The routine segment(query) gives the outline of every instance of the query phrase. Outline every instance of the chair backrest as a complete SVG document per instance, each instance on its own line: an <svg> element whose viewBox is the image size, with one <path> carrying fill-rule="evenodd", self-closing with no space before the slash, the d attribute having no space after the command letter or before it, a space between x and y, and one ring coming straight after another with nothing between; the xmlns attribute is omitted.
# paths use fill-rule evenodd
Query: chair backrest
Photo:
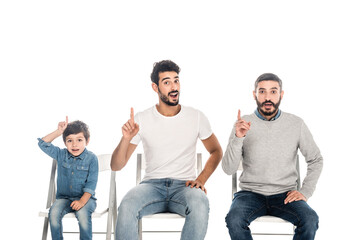
<svg viewBox="0 0 360 240"><path fill-rule="evenodd" d="M107 170L111 170L111 165L110 167L111 159L111 154L100 154L102 155L97 155L99 168L99 172Z"/></svg>
<svg viewBox="0 0 360 240"><path fill-rule="evenodd" d="M137 155L137 161L136 178L136 185L137 185L141 182L142 176L142 170L144 170L146 166L146 163L144 155L145 154L139 153ZM202 169L202 155L201 153L197 153L196 155L196 159L197 161L195 167L197 176L201 173Z"/></svg>
<svg viewBox="0 0 360 240"><path fill-rule="evenodd" d="M238 171L242 171L243 169L241 162L238 169L232 176L232 199L237 190L237 184L238 180L237 173ZM298 191L301 187L300 169L299 160L299 155L297 155L296 165L297 173L297 189Z"/></svg>

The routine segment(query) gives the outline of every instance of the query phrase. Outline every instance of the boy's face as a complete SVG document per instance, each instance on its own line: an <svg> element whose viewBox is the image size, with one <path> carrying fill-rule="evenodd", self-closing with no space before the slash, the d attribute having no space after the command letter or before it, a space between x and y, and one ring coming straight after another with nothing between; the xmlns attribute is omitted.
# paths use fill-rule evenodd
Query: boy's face
<svg viewBox="0 0 360 240"><path fill-rule="evenodd" d="M65 140L65 144L67 148L68 151L75 157L80 155L85 149L89 141L86 141L83 132L81 132L77 134L72 134L67 136Z"/></svg>

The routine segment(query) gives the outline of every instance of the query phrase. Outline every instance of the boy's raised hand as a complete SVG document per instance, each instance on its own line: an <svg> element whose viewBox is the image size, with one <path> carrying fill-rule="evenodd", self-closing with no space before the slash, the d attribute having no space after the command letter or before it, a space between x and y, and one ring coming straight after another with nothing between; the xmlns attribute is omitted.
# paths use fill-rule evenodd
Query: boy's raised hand
<svg viewBox="0 0 360 240"><path fill-rule="evenodd" d="M245 136L247 133L249 129L250 131L251 122L247 122L241 118L241 113L239 109L238 112L238 113L236 125L236 136L240 138Z"/></svg>
<svg viewBox="0 0 360 240"><path fill-rule="evenodd" d="M133 108L131 108L130 117L130 119L123 125L122 129L122 133L124 138L130 140L137 134L139 130L139 126L134 120L134 112Z"/></svg>
<svg viewBox="0 0 360 240"><path fill-rule="evenodd" d="M60 122L58 124L58 131L62 134L66 128L68 124L68 116L66 116L66 121Z"/></svg>
<svg viewBox="0 0 360 240"><path fill-rule="evenodd" d="M42 138L43 141L47 142L51 142L56 138L62 135L66 128L68 124L68 116L66 116L66 121L58 123L58 128L54 131Z"/></svg>

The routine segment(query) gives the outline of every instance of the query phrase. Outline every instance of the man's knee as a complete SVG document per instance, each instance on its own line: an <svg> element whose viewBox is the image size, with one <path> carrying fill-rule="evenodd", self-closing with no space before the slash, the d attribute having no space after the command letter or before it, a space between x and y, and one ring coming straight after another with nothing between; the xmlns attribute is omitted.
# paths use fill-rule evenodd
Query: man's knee
<svg viewBox="0 0 360 240"><path fill-rule="evenodd" d="M136 215L136 210L135 208L136 204L134 204L134 199L124 198L121 202L118 208L118 215L120 216L127 217Z"/></svg>
<svg viewBox="0 0 360 240"><path fill-rule="evenodd" d="M311 231L316 231L318 229L319 219L318 215L317 214L314 210L312 210L303 217L302 222L303 227Z"/></svg>
<svg viewBox="0 0 360 240"><path fill-rule="evenodd" d="M187 214L191 213L190 212L194 213L198 216L202 218L205 217L207 217L209 213L209 201L205 193L200 189L191 189L194 190L191 195L192 196L187 199Z"/></svg>
<svg viewBox="0 0 360 240"><path fill-rule="evenodd" d="M249 224L250 224L248 220L243 216L242 215L240 211L236 211L236 209L230 209L230 210L225 219L227 228L230 230L233 229L237 229L239 230L248 228Z"/></svg>

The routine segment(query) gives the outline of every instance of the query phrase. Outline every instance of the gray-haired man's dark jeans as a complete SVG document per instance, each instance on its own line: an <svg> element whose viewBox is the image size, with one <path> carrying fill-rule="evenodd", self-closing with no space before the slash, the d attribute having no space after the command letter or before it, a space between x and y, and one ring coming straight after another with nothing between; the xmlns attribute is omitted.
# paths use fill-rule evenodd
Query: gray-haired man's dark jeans
<svg viewBox="0 0 360 240"><path fill-rule="evenodd" d="M311 240L315 238L315 234L318 227L319 218L315 211L304 201L297 201L286 204L283 203L287 195L287 192L280 194L267 196L247 191L240 191L234 194L234 198L229 212L226 217L227 227L232 240L253 240L249 227L248 227L252 221L261 216L268 215L279 217L290 222L296 226L295 234L293 240Z"/></svg>

